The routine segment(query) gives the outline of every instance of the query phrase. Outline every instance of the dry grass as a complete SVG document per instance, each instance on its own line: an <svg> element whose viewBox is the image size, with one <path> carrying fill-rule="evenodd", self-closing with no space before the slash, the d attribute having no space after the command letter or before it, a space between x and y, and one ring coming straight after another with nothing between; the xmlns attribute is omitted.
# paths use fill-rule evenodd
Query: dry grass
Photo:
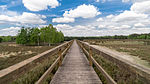
<svg viewBox="0 0 150 84"><path fill-rule="evenodd" d="M13 43L0 43L0 70L8 67L24 60L34 56L45 51L50 49L54 47L56 46L49 46L51 47L47 46L26 46L20 45Z"/></svg>
<svg viewBox="0 0 150 84"><path fill-rule="evenodd" d="M107 47L111 49L112 49L116 50L120 52L124 52L131 55L141 58L142 60L146 60L146 61L150 62L150 45L146 45L144 41L145 40L85 40L91 44L94 44Z"/></svg>
<svg viewBox="0 0 150 84"><path fill-rule="evenodd" d="M145 40L112 40L106 39L108 40L83 40L91 44L96 45L104 46L114 50L118 50L116 51L122 52L126 54L130 54L132 58L133 57L140 58L139 60L136 60L141 62L141 59L143 59L142 62L144 59L144 63L146 60L149 67L150 65L150 45L146 45L144 41ZM145 79L136 74L132 73L127 70L122 68L116 64L115 64L103 57L97 54L94 54L93 56L96 60L104 69L117 83L118 84L150 84ZM95 70L100 78L104 84L107 84L106 80L102 74L94 67Z"/></svg>
<svg viewBox="0 0 150 84"><path fill-rule="evenodd" d="M110 61L99 55L96 54L92 56L96 59L96 60L104 69L117 83L118 84L148 84L144 82L146 81L144 80L136 74L131 73L125 69L122 68L118 66ZM107 84L106 80L102 74L95 68L94 68L100 78L104 84Z"/></svg>
<svg viewBox="0 0 150 84"><path fill-rule="evenodd" d="M52 55L54 56L50 56L44 60L44 61L40 63L36 66L31 69L31 70L27 72L17 79L12 82L12 84L35 84L35 82L39 80L39 79L44 73L52 64L57 58L59 56L55 55ZM43 84L49 84L51 80L54 75L55 71L56 73L57 68L57 66L50 75L49 73L49 75L46 80L44 80Z"/></svg>

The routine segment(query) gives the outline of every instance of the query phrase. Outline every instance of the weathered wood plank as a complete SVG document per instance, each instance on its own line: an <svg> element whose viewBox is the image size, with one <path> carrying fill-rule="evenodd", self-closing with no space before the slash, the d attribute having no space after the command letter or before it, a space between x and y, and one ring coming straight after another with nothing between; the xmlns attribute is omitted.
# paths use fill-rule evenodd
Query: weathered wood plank
<svg viewBox="0 0 150 84"><path fill-rule="evenodd" d="M87 53L85 54L89 57L90 65L92 65L92 62L96 67L103 75L106 79L108 84L118 84L111 78L113 77L109 76L109 74L100 66L92 56L92 51L89 45L89 52L79 43L80 46L82 46L82 51L83 49L84 53Z"/></svg>
<svg viewBox="0 0 150 84"><path fill-rule="evenodd" d="M68 45L66 49L61 53L57 53L62 56L60 57L60 55L55 61L49 68L40 78L36 83L37 84L42 84L43 82L52 71L56 66L59 62L59 60L62 59L60 58L64 56L62 55L65 55L66 54L72 43L69 43L70 45Z"/></svg>
<svg viewBox="0 0 150 84"><path fill-rule="evenodd" d="M77 44L75 40L71 47L69 51L66 55L62 64L62 66L60 66L58 70L54 76L50 84L102 84L99 78L96 73L92 67L93 66L90 66L88 61L86 57L82 51Z"/></svg>

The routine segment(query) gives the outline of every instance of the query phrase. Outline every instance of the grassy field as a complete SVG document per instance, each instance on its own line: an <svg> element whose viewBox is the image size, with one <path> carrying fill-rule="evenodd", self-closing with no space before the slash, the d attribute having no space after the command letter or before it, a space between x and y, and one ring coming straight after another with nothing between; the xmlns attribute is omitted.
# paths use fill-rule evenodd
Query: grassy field
<svg viewBox="0 0 150 84"><path fill-rule="evenodd" d="M5 43L0 43L0 70L8 67L22 61L26 59L34 56L45 51L54 47L56 46L26 46L20 45L13 43L7 43L3 42Z"/></svg>
<svg viewBox="0 0 150 84"><path fill-rule="evenodd" d="M142 77L137 74L133 73L128 70L121 67L117 64L114 63L100 55L96 53L93 53L93 56L94 58L103 68L114 80L115 82L116 80L117 84L149 84L147 80L146 79ZM115 44L117 48L118 47L120 46L117 46L119 42L121 46L121 42L119 41L118 43L114 40L114 43L110 41L106 42L106 40L104 44L104 42L101 42L93 40L84 40L92 44L94 44L104 46L111 48L113 47L110 47L111 45L112 44ZM107 82L105 78L99 70L94 66L94 68L96 72L100 78L103 84L107 84ZM133 45L137 44L137 45L139 44L145 46L145 45L146 44L142 43L136 41L132 43L134 44ZM125 44L131 45L131 42L129 41ZM124 43L123 41L122 44ZM111 44L110 44L108 43L112 43ZM116 47L115 49L117 49ZM128 51L127 53L129 53ZM88 51L88 48L87 49Z"/></svg>
<svg viewBox="0 0 150 84"><path fill-rule="evenodd" d="M116 50L120 52L125 52L127 54L131 54L129 55L135 56L143 60L145 60L149 62L150 64L150 44L149 46L146 42L146 40L85 40L85 41L90 43L91 44L103 46L107 47L111 49Z"/></svg>
<svg viewBox="0 0 150 84"><path fill-rule="evenodd" d="M115 82L116 80L117 84L149 84L145 82L145 80L136 74L131 73L128 71L118 66L110 61L99 55L95 54L93 56L95 59L104 69L114 80ZM94 68L101 80L102 80L103 84L107 84L105 77L98 71L96 67L94 67Z"/></svg>
<svg viewBox="0 0 150 84"><path fill-rule="evenodd" d="M33 68L29 71L24 74L20 77L12 82L11 84L35 84L36 80L37 82L38 80L44 73L52 64L58 57L57 55L52 55L54 56L50 56L43 61L44 62L39 62L38 65ZM58 67L54 68L54 69L51 74L49 74L47 78L45 79L47 80L43 80L45 81L41 84L49 84L51 80L54 75L54 74L56 71Z"/></svg>

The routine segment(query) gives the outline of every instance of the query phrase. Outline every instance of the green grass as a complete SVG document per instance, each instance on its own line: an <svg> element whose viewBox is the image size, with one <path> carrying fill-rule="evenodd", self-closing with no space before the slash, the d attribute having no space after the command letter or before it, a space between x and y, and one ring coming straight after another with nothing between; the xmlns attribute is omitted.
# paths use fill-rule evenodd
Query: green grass
<svg viewBox="0 0 150 84"><path fill-rule="evenodd" d="M47 59L43 61L45 62L40 63L29 71L27 72L23 75L17 79L12 82L11 84L35 84L35 83L44 73L51 65L57 58L59 56L53 55L55 56L51 56ZM47 78L44 82L43 84L49 84L53 76L57 69L57 66Z"/></svg>
<svg viewBox="0 0 150 84"><path fill-rule="evenodd" d="M51 47L47 46L24 46L13 43L10 42L10 43L3 42L5 43L0 43L0 70L1 70L15 64L20 62L24 60L34 56L41 53L54 47L56 46L49 46Z"/></svg>

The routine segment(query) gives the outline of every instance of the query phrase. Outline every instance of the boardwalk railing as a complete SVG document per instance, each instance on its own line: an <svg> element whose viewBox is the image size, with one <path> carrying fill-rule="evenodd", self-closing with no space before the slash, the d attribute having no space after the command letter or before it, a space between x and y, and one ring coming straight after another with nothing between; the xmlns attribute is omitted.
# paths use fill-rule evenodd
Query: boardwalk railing
<svg viewBox="0 0 150 84"><path fill-rule="evenodd" d="M89 43L81 41L78 41L78 43L83 50L86 55L92 58L91 59L91 60L88 61L92 61L96 66L102 73L110 84L113 84L113 81L111 77L106 73L105 72L100 65L96 62L92 56L90 56L89 51L88 53L87 49L91 52L97 53L98 54L102 56L113 63L118 65L120 67L128 71L129 72L133 73L143 78L146 83L150 84L150 69L141 65L137 64L134 63L124 59L120 58L119 59L120 54L116 54L103 50L100 49L96 46L90 45Z"/></svg>
<svg viewBox="0 0 150 84"><path fill-rule="evenodd" d="M68 41L70 42L66 42L58 46L44 52L40 54L25 60L21 62L11 66L5 69L1 70L0 71L0 84L7 84L14 80L18 78L23 74L30 70L31 70L32 67L38 64L37 62L40 62L50 56L54 55L63 50L64 50L64 52L60 54L63 55L66 53L73 41ZM58 60L60 60L60 57L56 60L57 62L55 62L54 61L53 68L55 64L57 64ZM61 61L60 62L61 64ZM50 73L50 70L49 71Z"/></svg>
<svg viewBox="0 0 150 84"><path fill-rule="evenodd" d="M79 46L80 46L84 53L88 56L89 60L89 63L92 67L93 63L96 67L103 75L106 79L108 84L118 84L110 77L112 76L108 76L110 75L100 66L92 56L92 50L90 46L89 47L89 52L85 49L80 41L78 41Z"/></svg>
<svg viewBox="0 0 150 84"><path fill-rule="evenodd" d="M58 63L60 67L60 64L61 66L63 59L63 55L64 57L72 44L73 41L72 40L70 44L68 44L68 47L62 52L61 48L60 50L59 48L58 55L59 56L55 61L49 68L40 78L36 83L37 84L42 84L43 82L48 76L57 65Z"/></svg>

